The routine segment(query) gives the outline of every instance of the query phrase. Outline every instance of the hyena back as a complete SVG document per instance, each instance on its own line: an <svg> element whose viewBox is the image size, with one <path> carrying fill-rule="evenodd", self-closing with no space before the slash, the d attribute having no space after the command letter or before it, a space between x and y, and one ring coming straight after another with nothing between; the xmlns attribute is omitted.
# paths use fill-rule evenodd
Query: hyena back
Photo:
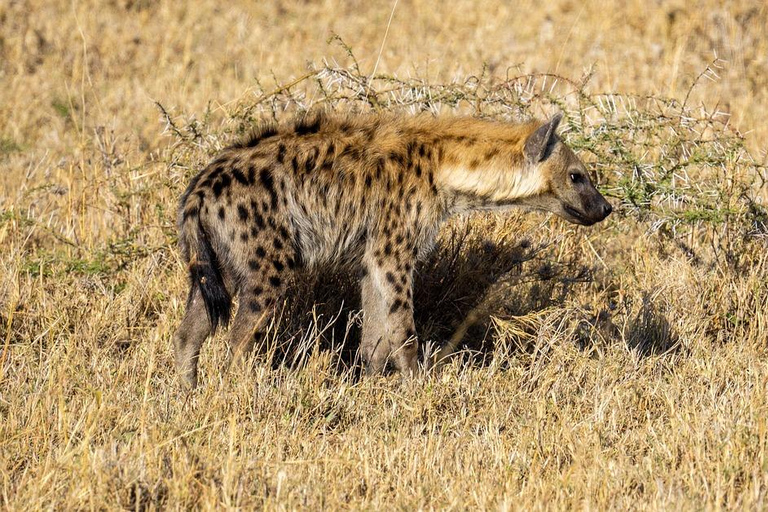
<svg viewBox="0 0 768 512"><path fill-rule="evenodd" d="M604 219L612 208L594 187L583 164L555 133L561 116L557 115L545 123L515 124L461 117L439 118L423 115L410 117L387 115L334 115L316 111L285 125L265 125L247 141L223 151L201 172L195 176L182 197L179 212L180 246L189 266L191 284L185 317L174 338L177 367L186 386L193 387L197 384L197 361L203 341L221 324L229 324L232 297L239 294L239 305L228 336L234 354L245 354L258 342L277 302L297 268L329 262L347 262L360 266L363 321L361 352L370 372L381 372L389 360L402 372L418 372L416 333L413 320L413 271L416 261L429 251L441 223L452 214L481 209L500 209L517 206L550 211L574 223L589 225Z"/></svg>

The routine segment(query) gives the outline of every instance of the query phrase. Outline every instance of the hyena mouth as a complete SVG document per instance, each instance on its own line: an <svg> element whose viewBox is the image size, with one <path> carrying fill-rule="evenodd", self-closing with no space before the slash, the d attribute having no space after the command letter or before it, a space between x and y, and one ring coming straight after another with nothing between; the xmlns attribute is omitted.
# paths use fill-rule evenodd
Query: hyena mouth
<svg viewBox="0 0 768 512"><path fill-rule="evenodd" d="M583 225L588 226L595 224L595 221L587 218L586 216L574 208L566 204L563 207L564 211L570 216L579 224Z"/></svg>

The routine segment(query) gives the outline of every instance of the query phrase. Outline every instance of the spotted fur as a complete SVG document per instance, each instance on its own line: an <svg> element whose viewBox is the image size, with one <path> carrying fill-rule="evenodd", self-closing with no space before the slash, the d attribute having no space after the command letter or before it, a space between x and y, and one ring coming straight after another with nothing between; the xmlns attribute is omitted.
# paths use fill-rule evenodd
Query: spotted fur
<svg viewBox="0 0 768 512"><path fill-rule="evenodd" d="M265 324L297 268L332 262L350 263L362 266L361 292L364 317L361 351L370 371L380 372L390 360L402 372L418 371L416 333L413 321L413 269L416 261L430 250L441 223L452 214L478 209L524 206L553 211L576 223L589 224L604 218L611 209L592 185L582 164L555 134L559 116L549 121L514 124L463 117L372 115L335 115L314 111L287 124L265 124L246 140L222 152L194 178L182 197L179 212L180 242L183 256L189 263L191 286L185 318L174 337L177 366L187 386L197 385L197 359L203 342L219 324L228 323L232 297L239 296L239 306L230 330L230 342L236 352L245 353L258 343ZM581 178L581 188L571 179L576 172Z"/></svg>

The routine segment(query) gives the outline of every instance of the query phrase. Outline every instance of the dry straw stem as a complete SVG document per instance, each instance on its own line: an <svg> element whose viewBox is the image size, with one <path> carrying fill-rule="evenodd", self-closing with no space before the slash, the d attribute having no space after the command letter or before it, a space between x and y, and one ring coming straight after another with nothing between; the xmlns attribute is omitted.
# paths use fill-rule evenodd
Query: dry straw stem
<svg viewBox="0 0 768 512"><path fill-rule="evenodd" d="M763 4L748 1L661 5L649 10L645 1L573 4L566 0L490 4L399 2L385 45L381 45L392 3L286 2L183 2L0 2L0 247L0 508L6 509L458 509L764 509L768 487L768 322L765 137L768 12ZM295 285L270 328L265 350L248 364L226 370L228 351L220 335L204 346L200 390L185 395L175 377L169 340L183 313L187 278L176 247L174 219L177 198L192 175L216 153L265 119L283 119L311 107L467 114L515 120L564 111L563 136L588 163L617 210L605 224L585 230L535 212L455 218L440 234L435 251L417 269L414 302L425 362L442 347L457 349L444 365L416 379L362 376L357 351L360 315L355 281L346 270L306 273Z"/></svg>

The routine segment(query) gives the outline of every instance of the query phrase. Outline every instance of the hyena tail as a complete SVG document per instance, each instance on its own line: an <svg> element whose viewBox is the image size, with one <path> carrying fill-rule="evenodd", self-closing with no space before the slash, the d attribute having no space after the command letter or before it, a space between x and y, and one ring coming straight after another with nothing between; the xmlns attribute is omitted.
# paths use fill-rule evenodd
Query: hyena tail
<svg viewBox="0 0 768 512"><path fill-rule="evenodd" d="M187 305L188 309L198 289L201 293L211 327L211 333L221 324L226 325L230 320L232 303L232 299L225 285L219 260L216 254L200 217L200 213L203 199L197 195L189 194L198 180L193 180L192 184L182 197L179 214L179 241L183 258L189 263L190 281L190 289Z"/></svg>

